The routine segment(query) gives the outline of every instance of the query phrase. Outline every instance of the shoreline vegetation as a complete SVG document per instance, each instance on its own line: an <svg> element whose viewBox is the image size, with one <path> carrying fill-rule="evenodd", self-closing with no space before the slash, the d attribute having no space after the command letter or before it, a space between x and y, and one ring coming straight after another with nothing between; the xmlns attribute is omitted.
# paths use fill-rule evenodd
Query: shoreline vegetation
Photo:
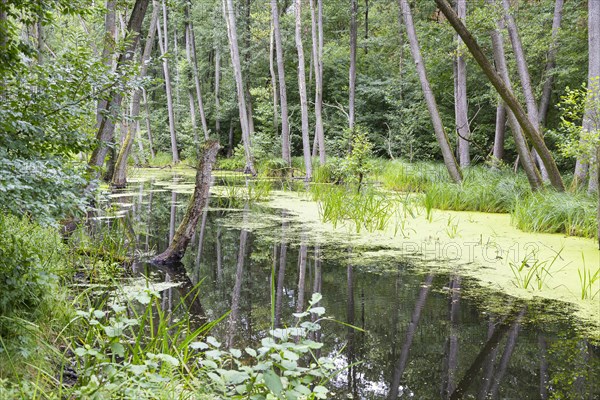
<svg viewBox="0 0 600 400"><path fill-rule="evenodd" d="M393 257L414 259L425 273L448 271L475 279L484 287L530 301L540 297L574 304L574 313L583 321L582 333L598 341L598 313L593 303L597 298L598 273L591 267L599 264L598 255L589 239L552 234L531 234L518 231L511 216L501 213L532 195L519 176L507 188L512 172L475 170L465 175L464 189L444 198L432 198L429 194L448 184L440 167L430 164L415 165L381 161L365 179L359 192L353 184L326 184L321 182L337 180L323 169L315 168L315 179L320 181L307 186L301 179L273 179L269 170L257 178L244 174L216 169L214 176L224 182L210 190L225 197L265 202L270 206L291 211L289 216L310 227L311 235L322 235L331 243L360 245L367 249L374 242L384 249L360 254L362 261ZM169 325L167 315L161 314L156 290L142 286L137 292L119 288L118 277L123 275L123 261L127 259L131 236L119 223L93 237L81 226L65 243L53 227L43 228L24 219L1 217L6 240L22 243L23 257L34 261L26 278L40 286L32 286L10 305L12 312L1 317L3 377L20 376L19 385L12 385L7 378L3 378L0 393L5 398L48 398L65 395L109 396L124 389L132 396L148 396L150 392L176 390L180 393L208 398L226 392L232 383L249 379L266 393L278 390L279 384L260 371L262 361L256 360L259 370L236 376L220 371L221 389L198 390L211 371L212 367L196 367L194 380L187 377L200 349L214 351L214 367L238 358L237 350L226 350L209 335L210 327L220 321L198 326L188 316L174 325ZM195 170L181 165L174 167L130 170L131 182L175 174L193 175ZM116 299L98 301L88 289L75 289L81 284L116 286ZM583 203L592 199L579 194L563 193L574 198L562 205L581 210ZM143 334L153 313L159 312L158 336ZM505 200L486 203L486 192L505 190ZM333 208L339 199L345 199L344 211L333 211L325 221L327 203ZM312 384L315 398L327 398L325 386ZM324 363L313 375L325 379L332 370ZM39 245L41 236L53 243L55 251ZM225 183L231 178L247 180L242 187ZM32 346L40 348L35 356L21 353ZM487 186L474 193L475 186L474 182L486 181ZM52 295L59 287L76 287L56 296ZM98 372L99 364L113 370L107 375ZM583 226L575 219L559 226ZM72 281L83 272L85 282ZM594 232L572 228L571 233ZM268 351L285 351L280 347L269 347ZM253 349L246 349L246 357L253 357ZM7 259L5 252L10 246L3 244L3 259ZM172 343L169 347L159 346L160 341ZM47 388L53 388L52 396L46 397ZM349 209L360 214L351 219ZM583 269L574 262L584 259ZM456 207L461 211L441 210ZM471 206L478 211L463 211ZM76 332L87 332L83 338ZM312 347L322 344L309 342Z"/></svg>
<svg viewBox="0 0 600 400"><path fill-rule="evenodd" d="M569 327L553 337L574 350L560 359L558 368L575 370L548 372L546 330L535 323L540 366L519 358L518 368L537 378L534 389L515 386L516 398L532 389L543 398L595 397L600 389L586 374L600 368L600 25L600 0L379 1L305 0L235 1L0 0L0 399L103 398L309 400L336 397L335 376L348 368L348 397L359 397L354 355L341 362L339 347L322 357L329 336L320 334L328 296L348 294L345 325L348 351L360 350L349 339L355 337L353 266L393 258L414 279L425 273L412 317L395 314L394 328L409 325L386 397L415 396L405 380L409 375L408 355L432 281L448 278L449 321L440 397L453 399L465 396L477 370L488 376L476 397L504 397L511 382L504 378L522 324L536 319L524 308L542 306L539 313ZM269 290L249 289L271 297L259 342L237 350L219 335L226 318L233 332L241 301L245 258L271 271ZM462 277L483 293L523 308L502 316L503 301L477 299L471 309L495 315L483 318L473 315L477 331L489 336L462 381L457 379L464 352L457 347L467 323L457 319ZM200 304L201 260L209 259L204 241L215 239L215 276L235 274L230 310L213 315ZM306 267L311 261L321 279L320 258L337 266L321 247L354 248L347 260L346 285L320 295L323 279L313 281L313 298L305 297ZM283 297L301 294L286 326L280 326ZM286 269L288 246L299 246L297 270ZM197 275L192 280L186 270L190 250L196 252ZM177 288L178 305L166 304L164 288ZM247 254L257 239L272 239L259 254ZM381 309L391 309L397 290L382 296ZM137 269L166 275L161 287ZM240 237L221 248L221 238L238 230ZM192 194L185 216L175 230L185 197ZM285 281L298 272L297 289L287 289ZM574 360L592 361L588 369L571 368ZM144 194L147 179L165 178ZM218 217L210 213L211 195L220 208ZM214 226L212 219L231 218L230 225ZM503 356L497 357L498 344L507 335ZM259 230L276 220L276 233ZM135 182L141 183L136 194L127 192ZM296 230L286 238L288 221ZM304 240L315 240L312 254Z"/></svg>

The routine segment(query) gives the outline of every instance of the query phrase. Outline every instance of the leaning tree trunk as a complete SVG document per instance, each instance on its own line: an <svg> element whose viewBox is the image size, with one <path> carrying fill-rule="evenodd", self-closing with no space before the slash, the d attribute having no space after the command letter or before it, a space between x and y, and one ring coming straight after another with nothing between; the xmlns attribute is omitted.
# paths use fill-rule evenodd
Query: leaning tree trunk
<svg viewBox="0 0 600 400"><path fill-rule="evenodd" d="M502 0L509 35L516 61L517 69L526 103L527 113L530 121L537 131L541 133L540 127L538 110L531 82L531 79L522 44L514 18L510 12L510 5L509 0ZM534 149L533 154L540 171L543 181L548 181L548 173L541 159Z"/></svg>
<svg viewBox="0 0 600 400"><path fill-rule="evenodd" d="M271 0L271 10L276 53L279 85L279 91L281 118L282 130L281 134L282 156L289 166L291 163L290 144L288 115L287 94L285 78L285 73L283 53L283 48L280 29L279 18L279 14L277 0Z"/></svg>
<svg viewBox="0 0 600 400"><path fill-rule="evenodd" d="M202 214L203 209L207 206L209 192L211 181L211 173L214 162L215 163L219 145L217 141L206 141L203 145L199 158L196 173L194 193L189 202L186 212L182 221L177 229L169 246L165 251L154 258L152 262L156 264L173 264L181 261L195 231L199 219Z"/></svg>
<svg viewBox="0 0 600 400"><path fill-rule="evenodd" d="M162 61L166 92L169 128L173 163L179 163L179 157L175 126L175 120L172 93L172 88L167 55L168 49L167 13L167 10L165 0L163 0L162 9L163 7L163 16L164 40L163 39L163 33L161 31L160 21L157 27L160 51L162 55Z"/></svg>
<svg viewBox="0 0 600 400"><path fill-rule="evenodd" d="M542 181L530 152L529 147L524 137L520 126L511 110L506 110L509 122L515 143L519 158L529 182L532 190L536 190L542 187ZM498 73L501 77L509 90L513 90L507 67L503 38L500 32L504 29L504 24L502 20L498 20L498 29L491 32L494 59ZM502 107L506 108L503 103ZM488 1L493 2L493 0Z"/></svg>
<svg viewBox="0 0 600 400"><path fill-rule="evenodd" d="M250 134L251 130L248 115L248 111L245 96L244 84L238 44L235 11L233 4L233 0L222 0L223 10L226 22L232 63L236 85L240 122L242 133L242 138L246 159L246 163L245 172L255 175L256 173L251 147L251 143Z"/></svg>
<svg viewBox="0 0 600 400"><path fill-rule="evenodd" d="M467 85L467 76L466 61L462 51L462 41L457 34L457 46L455 84L455 118L456 130L458 137L458 145L459 163L461 167L465 167L469 166L471 161L470 156L470 138L471 134L469 125L468 116ZM460 19L464 21L466 17L466 0L457 0L457 12Z"/></svg>
<svg viewBox="0 0 600 400"><path fill-rule="evenodd" d="M298 56L298 78L300 97L302 133L303 150L306 175L306 181L310 180L312 176L311 153L310 148L309 131L308 110L306 84L305 67L304 52L303 50L301 26L301 0L296 0L295 7L295 37Z"/></svg>
<svg viewBox="0 0 600 400"><path fill-rule="evenodd" d="M104 163L110 144L113 140L115 126L113 122L116 118L121 107L122 100L122 96L115 91L111 91L107 101L105 109L100 112L101 118L96 135L98 145L93 151L88 164L91 169L95 169L94 176L98 179L100 170ZM127 26L127 30L131 36L131 39L123 52L119 55L115 70L118 75L125 66L133 61L135 52L138 42L143 20L150 0L136 0L129 20ZM88 185L87 191L93 189L92 185Z"/></svg>
<svg viewBox="0 0 600 400"><path fill-rule="evenodd" d="M134 92L132 99L131 114L131 122L127 124L128 128L124 143L122 144L115 166L115 170L112 177L111 186L118 188L124 188L127 182L126 177L127 161L137 129L136 121L140 111L140 105L143 91L139 89ZM159 13L159 9L157 2L153 2L153 10L150 25L143 52L139 75L141 80L146 76L155 36Z"/></svg>
<svg viewBox="0 0 600 400"><path fill-rule="evenodd" d="M583 130L590 132L600 133L600 1L594 0L589 0L588 5L589 14L588 19L588 43L589 49L588 86L588 95L584 119ZM599 190L598 179L600 158L597 157L597 151L592 151L589 168L589 177L588 192L592 193Z"/></svg>
<svg viewBox="0 0 600 400"><path fill-rule="evenodd" d="M315 138L318 143L319 151L319 160L321 165L325 165L326 159L324 140L324 136L322 112L322 92L323 88L322 77L322 37L319 35L323 33L320 25L322 22L321 13L319 13L319 18L318 20L315 11L315 0L310 0L311 22L312 48L312 55L315 74Z"/></svg>
<svg viewBox="0 0 600 400"><path fill-rule="evenodd" d="M434 0L439 8L462 39L477 62L494 87L514 114L526 135L540 156L548 172L550 181L555 188L560 191L564 191L565 189L563 181L555 161L551 153L547 147L542 136L528 118L526 113L512 91L507 86L500 75L495 71L475 39L460 20L450 5L446 0Z"/></svg>
<svg viewBox="0 0 600 400"><path fill-rule="evenodd" d="M355 98L356 76L356 62L357 40L357 15L358 9L357 0L351 0L351 10L350 33L350 56L349 79L349 128L352 134L355 128Z"/></svg>
<svg viewBox="0 0 600 400"><path fill-rule="evenodd" d="M415 64L423 92L427 105L434 129L438 143L440 147L445 164L451 178L456 183L462 182L462 175L451 148L438 110L436 101L429 82L420 50L410 8L407 0L399 0L401 14L405 25L411 51Z"/></svg>

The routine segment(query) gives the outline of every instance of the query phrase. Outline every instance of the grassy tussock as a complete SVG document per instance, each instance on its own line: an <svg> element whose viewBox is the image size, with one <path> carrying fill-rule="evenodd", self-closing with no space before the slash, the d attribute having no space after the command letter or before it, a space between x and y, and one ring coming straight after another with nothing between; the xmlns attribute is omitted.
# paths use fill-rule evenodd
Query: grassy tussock
<svg viewBox="0 0 600 400"><path fill-rule="evenodd" d="M596 199L584 193L560 193L548 190L543 192L529 194L518 199L511 213L514 225L520 229L527 231L553 233L564 233L568 235L595 238L597 234L597 207Z"/></svg>
<svg viewBox="0 0 600 400"><path fill-rule="evenodd" d="M496 213L510 213L515 226L525 231L551 233L563 233L568 235L592 238L597 238L597 223L596 219L597 201L595 197L582 192L574 192L558 193L550 189L532 193L524 175L514 173L509 169L495 170L484 167L471 167L464 170L464 182L459 185L452 183L449 179L443 164L420 163L408 164L398 161L392 161L380 164L378 178L384 188L402 192L424 192L422 202L426 210L436 209L462 211L474 211Z"/></svg>

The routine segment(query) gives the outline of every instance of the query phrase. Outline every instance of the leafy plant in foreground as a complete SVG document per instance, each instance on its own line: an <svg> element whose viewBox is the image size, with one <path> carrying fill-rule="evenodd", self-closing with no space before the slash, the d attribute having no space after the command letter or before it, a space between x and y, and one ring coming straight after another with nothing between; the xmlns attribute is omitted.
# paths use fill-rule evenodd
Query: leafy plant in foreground
<svg viewBox="0 0 600 400"><path fill-rule="evenodd" d="M310 301L309 306L305 312L293 314L298 320L294 327L270 330L269 337L262 339L259 349L247 348L243 350L235 349L224 350L221 343L209 336L205 341L191 343L190 347L203 351L205 358L199 361L211 380L213 390L226 398L233 399L249 398L254 399L326 399L329 392L325 385L336 370L332 359L322 357L317 359L312 351L321 348L322 344L309 339L309 334L320 329L319 321L324 318L319 318L314 322L302 320L307 317L314 316L321 317L325 312L324 308L315 306L321 299L321 294L315 293ZM310 358L309 364L303 367L301 361L305 356Z"/></svg>

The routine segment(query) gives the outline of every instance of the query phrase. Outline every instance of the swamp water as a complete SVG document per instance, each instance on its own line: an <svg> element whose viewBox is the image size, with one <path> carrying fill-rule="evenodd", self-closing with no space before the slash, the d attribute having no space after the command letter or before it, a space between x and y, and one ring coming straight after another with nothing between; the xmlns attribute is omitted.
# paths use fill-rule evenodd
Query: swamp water
<svg viewBox="0 0 600 400"><path fill-rule="evenodd" d="M320 355L336 355L340 372L331 381L332 398L402 398L435 399L439 398L582 399L600 398L600 349L597 342L581 336L578 329L579 324L565 304L556 302L525 302L481 287L472 279L445 273L425 275L410 257L384 256L361 259L360 254L380 250L377 245L356 247L342 241L332 242L314 235L287 210L255 203L249 205L213 194L208 208L199 222L197 233L179 268L158 268L140 261L132 265L132 281L148 280L168 289L160 291L164 310L176 309L180 302L198 282L198 292L187 297L187 311L213 321L230 312L210 333L229 346L239 348L258 343L272 326L271 289L275 291L275 323L280 326L294 325L293 312L304 309L313 292L322 293L326 316L363 329L356 330L335 321L324 321L318 340L325 343ZM162 173L138 179L123 191L106 197L106 211L96 221L102 224L115 223L111 216L122 218L133 228L138 258L143 260L145 255L164 250L183 216L189 195L193 190L193 175ZM223 184L223 178L216 178L217 184Z"/></svg>

